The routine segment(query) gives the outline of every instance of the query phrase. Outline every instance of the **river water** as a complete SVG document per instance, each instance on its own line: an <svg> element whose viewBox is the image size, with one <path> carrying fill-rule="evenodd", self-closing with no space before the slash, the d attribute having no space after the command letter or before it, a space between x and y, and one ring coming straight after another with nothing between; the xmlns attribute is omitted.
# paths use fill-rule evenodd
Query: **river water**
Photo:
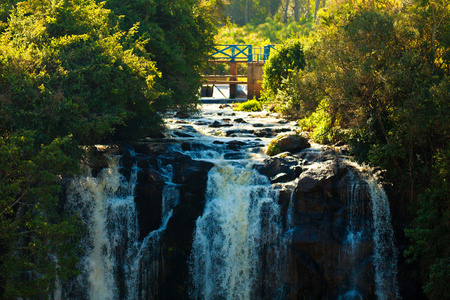
<svg viewBox="0 0 450 300"><path fill-rule="evenodd" d="M268 112L234 112L231 107L217 104L203 105L202 112L186 119L168 115L166 137L176 150L196 160L208 161L215 164L208 174L204 212L197 220L192 239L192 249L188 258L189 278L186 282L190 299L285 299L287 295L284 285L289 267L290 239L293 224L292 217L294 206L292 198L287 210L283 211L279 201L280 185L272 185L268 178L257 171L254 164L263 164L265 159L264 149L273 138L280 134L292 132L297 129L296 124L279 118L277 114ZM129 177L120 174L119 156L110 156L108 167L95 177L88 173L72 180L68 190L67 211L78 214L86 227L86 232L81 242L83 251L79 265L80 275L67 283L59 285L55 298L68 299L158 299L158 279L164 266L160 246L160 238L172 216L172 209L179 203L179 188L173 182L171 165L164 167L163 180L161 226L149 233L143 240L139 240L139 229L134 194L139 167L134 166ZM366 177L364 185L370 186L372 222L370 233L362 233L358 215L361 211L359 197L360 187L356 181L351 181L347 200L350 204L351 215L347 228L347 237L341 250L354 256L358 253L362 235L370 234L374 245L373 257L375 290L374 295L379 299L391 299L399 296L396 281L396 259L392 227L390 223L389 203L383 190L370 175ZM342 290L342 299L357 299L361 297L356 284L358 273L350 266L354 263L350 260L342 269L351 269L349 282ZM321 151L322 146L314 145L312 151ZM295 181L285 185L293 191ZM360 168L353 164L352 168Z"/></svg>

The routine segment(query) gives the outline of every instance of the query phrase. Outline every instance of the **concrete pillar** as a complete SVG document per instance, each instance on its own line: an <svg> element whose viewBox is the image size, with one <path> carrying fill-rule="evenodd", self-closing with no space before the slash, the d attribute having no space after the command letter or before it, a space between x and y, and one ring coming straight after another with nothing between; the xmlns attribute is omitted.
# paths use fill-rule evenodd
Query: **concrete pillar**
<svg viewBox="0 0 450 300"><path fill-rule="evenodd" d="M262 88L263 70L264 62L249 62L247 66L247 86L248 84L247 92L247 99L253 99L253 97L260 98L260 95Z"/></svg>
<svg viewBox="0 0 450 300"><path fill-rule="evenodd" d="M237 63L235 62L230 62L230 75L232 75L230 78L230 81L237 81L237 77L232 77L235 76L237 75ZM233 83L235 84L230 84L230 97L231 99L235 99L236 98L237 88L237 84Z"/></svg>

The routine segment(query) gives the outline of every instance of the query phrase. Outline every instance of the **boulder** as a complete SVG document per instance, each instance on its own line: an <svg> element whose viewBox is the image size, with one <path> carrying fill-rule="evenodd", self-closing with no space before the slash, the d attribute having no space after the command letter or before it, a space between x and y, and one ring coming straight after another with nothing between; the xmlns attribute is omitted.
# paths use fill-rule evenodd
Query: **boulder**
<svg viewBox="0 0 450 300"><path fill-rule="evenodd" d="M283 152L287 152L296 153L301 151L306 148L310 147L308 140L304 137L300 135L296 134L292 134L288 135L284 135L276 139L271 142L267 149L266 154L271 155L275 155Z"/></svg>

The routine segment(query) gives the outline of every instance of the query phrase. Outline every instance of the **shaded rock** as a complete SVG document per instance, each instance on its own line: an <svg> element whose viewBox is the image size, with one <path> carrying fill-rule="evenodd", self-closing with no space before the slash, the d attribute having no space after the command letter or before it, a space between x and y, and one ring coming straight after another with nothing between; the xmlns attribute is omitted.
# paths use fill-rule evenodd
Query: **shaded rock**
<svg viewBox="0 0 450 300"><path fill-rule="evenodd" d="M192 135L181 131L174 131L173 134L179 137L187 138L191 138L195 136Z"/></svg>
<svg viewBox="0 0 450 300"><path fill-rule="evenodd" d="M208 127L215 128L226 127L230 127L233 125L231 124L224 124L218 121L214 121L213 123L208 125Z"/></svg>
<svg viewBox="0 0 450 300"><path fill-rule="evenodd" d="M225 133L226 136L229 137L243 135L249 134L253 134L254 131L253 130L241 129L233 129L231 130L227 130Z"/></svg>
<svg viewBox="0 0 450 300"><path fill-rule="evenodd" d="M265 138L271 137L275 134L274 133L271 129L263 129L259 130L255 130L253 134L258 137L267 137Z"/></svg>
<svg viewBox="0 0 450 300"><path fill-rule="evenodd" d="M241 118L238 118L234 119L234 122L239 123L245 123L247 122L243 119Z"/></svg>
<svg viewBox="0 0 450 300"><path fill-rule="evenodd" d="M282 153L278 155L265 160L264 163L264 168L260 168L259 170L261 174L268 176L271 180L279 174L282 173L287 175L282 177L282 181L277 182L284 182L291 181L297 178L302 171L301 164L302 161L296 157L291 155L290 153ZM261 172L266 172L262 173Z"/></svg>
<svg viewBox="0 0 450 300"><path fill-rule="evenodd" d="M191 144L187 142L183 142L181 145L181 149L184 151L190 151L191 149Z"/></svg>
<svg viewBox="0 0 450 300"><path fill-rule="evenodd" d="M226 149L237 151L244 147L245 146L247 146L247 143L242 141L233 140L231 141L226 143Z"/></svg>
<svg viewBox="0 0 450 300"><path fill-rule="evenodd" d="M259 128L266 126L265 125L260 123L256 123L251 125L254 126L252 127Z"/></svg>
<svg viewBox="0 0 450 300"><path fill-rule="evenodd" d="M135 193L135 201L138 214L139 236L140 240L144 239L151 231L158 229L161 224L162 198L162 193L164 186L164 180L161 174L155 170L150 168L139 170Z"/></svg>
<svg viewBox="0 0 450 300"><path fill-rule="evenodd" d="M287 182L292 180L292 177L285 173L279 173L270 179L270 181L272 184L277 183Z"/></svg>
<svg viewBox="0 0 450 300"><path fill-rule="evenodd" d="M175 113L174 117L180 118L182 119L189 118L190 116L190 114L188 112L184 111L179 111Z"/></svg>

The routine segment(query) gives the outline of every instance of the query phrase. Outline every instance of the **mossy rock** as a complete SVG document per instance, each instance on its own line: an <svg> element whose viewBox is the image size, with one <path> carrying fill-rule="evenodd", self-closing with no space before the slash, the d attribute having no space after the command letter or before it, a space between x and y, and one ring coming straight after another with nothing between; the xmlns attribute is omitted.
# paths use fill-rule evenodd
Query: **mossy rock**
<svg viewBox="0 0 450 300"><path fill-rule="evenodd" d="M311 147L307 138L298 134L290 134L288 135L283 135L272 141L267 147L266 154L270 156L276 155L283 152L287 152L294 153L299 152L306 148Z"/></svg>

